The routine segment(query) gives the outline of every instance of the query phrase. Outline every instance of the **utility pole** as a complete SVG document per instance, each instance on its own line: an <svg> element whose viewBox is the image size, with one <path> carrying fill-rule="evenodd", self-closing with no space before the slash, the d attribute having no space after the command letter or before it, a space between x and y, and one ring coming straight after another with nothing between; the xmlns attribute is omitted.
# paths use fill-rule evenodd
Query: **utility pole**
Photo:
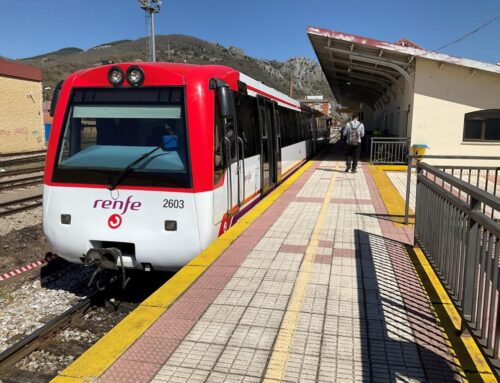
<svg viewBox="0 0 500 383"><path fill-rule="evenodd" d="M289 93L289 97L293 98L293 74L291 74L290 81Z"/></svg>
<svg viewBox="0 0 500 383"><path fill-rule="evenodd" d="M140 8L146 12L146 16L148 21L149 29L148 57L151 62L156 62L155 41L154 16L154 14L160 12L160 8L162 1L160 0L138 0Z"/></svg>

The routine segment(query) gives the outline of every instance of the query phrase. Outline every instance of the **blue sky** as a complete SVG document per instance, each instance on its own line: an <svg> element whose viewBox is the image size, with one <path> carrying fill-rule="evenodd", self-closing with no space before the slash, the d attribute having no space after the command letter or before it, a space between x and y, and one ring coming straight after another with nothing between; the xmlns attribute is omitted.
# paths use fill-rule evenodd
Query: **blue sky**
<svg viewBox="0 0 500 383"><path fill-rule="evenodd" d="M435 49L462 36L500 13L500 0L359 0L355 1L315 0L164 0L161 12L156 18L157 34L187 34L227 46L231 45L241 47L248 55L261 58L283 60L295 56L315 57L306 34L306 29L308 25L341 31L393 42L402 37L409 39L427 49ZM10 58L28 57L71 46L87 49L103 43L123 39L136 39L146 35L145 17L136 0L0 0L1 13L0 32L3 40L0 44L0 55ZM500 61L500 19L466 40L441 51L448 54L495 63Z"/></svg>

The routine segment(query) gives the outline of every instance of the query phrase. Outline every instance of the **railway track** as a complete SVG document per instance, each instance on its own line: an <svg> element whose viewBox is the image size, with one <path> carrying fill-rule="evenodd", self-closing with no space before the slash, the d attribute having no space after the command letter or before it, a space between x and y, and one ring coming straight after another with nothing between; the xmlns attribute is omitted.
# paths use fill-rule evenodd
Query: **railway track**
<svg viewBox="0 0 500 383"><path fill-rule="evenodd" d="M41 155L39 155L27 157L17 158L0 161L0 168L5 168L11 166L41 162L45 161L45 154Z"/></svg>
<svg viewBox="0 0 500 383"><path fill-rule="evenodd" d="M88 297L81 300L72 307L49 321L42 327L36 330L7 349L0 354L0 381L5 383L32 382L45 382L50 380L61 370L75 358L79 356L133 310L148 296L166 281L172 274L163 273L147 274L142 273L133 278L125 290L120 289L122 279L112 276L104 291L97 291ZM83 341L77 334L92 332L92 341ZM59 360L58 365L50 365L55 360Z"/></svg>
<svg viewBox="0 0 500 383"><path fill-rule="evenodd" d="M30 175L30 176L19 178L11 179L3 181L0 180L0 191L10 190L40 184L43 180L43 175Z"/></svg>
<svg viewBox="0 0 500 383"><path fill-rule="evenodd" d="M42 199L43 197L41 193L32 196L20 198L15 200L0 203L0 217L9 215L31 209L42 205Z"/></svg>
<svg viewBox="0 0 500 383"><path fill-rule="evenodd" d="M103 292L97 292L91 296L80 301L72 307L23 339L7 349L0 354L0 373L4 373L11 368L18 362L43 345L49 340L56 336L60 332L70 326L76 320L83 317L92 306L92 302L99 297L103 295Z"/></svg>
<svg viewBox="0 0 500 383"><path fill-rule="evenodd" d="M43 166L39 166L37 167L22 169L6 171L0 173L0 177L4 178L5 177L17 176L20 175L33 173L45 171Z"/></svg>
<svg viewBox="0 0 500 383"><path fill-rule="evenodd" d="M1 158L7 158L23 156L30 156L41 155L46 153L46 150L38 150L34 151L29 151L21 153L12 153L2 154Z"/></svg>

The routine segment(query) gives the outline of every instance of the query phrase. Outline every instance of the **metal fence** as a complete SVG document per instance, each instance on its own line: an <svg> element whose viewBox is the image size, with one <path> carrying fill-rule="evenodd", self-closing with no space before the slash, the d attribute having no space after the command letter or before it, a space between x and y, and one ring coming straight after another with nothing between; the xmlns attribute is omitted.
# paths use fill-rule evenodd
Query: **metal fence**
<svg viewBox="0 0 500 383"><path fill-rule="evenodd" d="M446 170L421 162L417 166L417 180L415 237L433 265L473 332L485 347L488 354L499 361L500 334L499 298L500 294L500 224L497 219L500 208L500 198L493 194L493 189L487 190L479 184L475 185L459 175L456 169L451 175L449 166Z"/></svg>
<svg viewBox="0 0 500 383"><path fill-rule="evenodd" d="M493 167L476 165L474 166L450 165L457 161L469 160L473 163L479 163L483 161L494 161L500 163L500 156L461 156L453 155L449 156L445 155L408 155L407 172L407 178L405 204L405 224L409 224L410 195L410 191L415 189L415 185L412 181L412 173L415 169L415 164L419 161L430 159L436 161L446 161L449 165L443 165L433 164L434 168L445 171L445 172L487 192L500 197L500 166ZM489 210L493 219L495 212ZM461 195L460 189L458 192L459 196ZM485 213L488 209L484 207ZM442 185L444 188L444 183L442 180Z"/></svg>
<svg viewBox="0 0 500 383"><path fill-rule="evenodd" d="M409 147L410 139L405 137L371 137L370 156L370 162L373 164L407 164L407 156L409 153Z"/></svg>

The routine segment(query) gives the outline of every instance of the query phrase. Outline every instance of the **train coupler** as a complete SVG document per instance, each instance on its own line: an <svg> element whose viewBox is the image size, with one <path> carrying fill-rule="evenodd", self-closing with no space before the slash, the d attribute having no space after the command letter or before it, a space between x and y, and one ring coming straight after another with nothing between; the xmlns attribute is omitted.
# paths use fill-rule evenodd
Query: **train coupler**
<svg viewBox="0 0 500 383"><path fill-rule="evenodd" d="M125 288L130 279L126 275L126 269L123 263L122 254L120 250L116 248L91 248L84 256L84 264L90 266L95 266L96 268L89 281L88 287L92 286L98 274L105 270L113 270L115 271L122 270L122 289L126 289ZM97 280L96 286L99 290L103 290L98 281Z"/></svg>

